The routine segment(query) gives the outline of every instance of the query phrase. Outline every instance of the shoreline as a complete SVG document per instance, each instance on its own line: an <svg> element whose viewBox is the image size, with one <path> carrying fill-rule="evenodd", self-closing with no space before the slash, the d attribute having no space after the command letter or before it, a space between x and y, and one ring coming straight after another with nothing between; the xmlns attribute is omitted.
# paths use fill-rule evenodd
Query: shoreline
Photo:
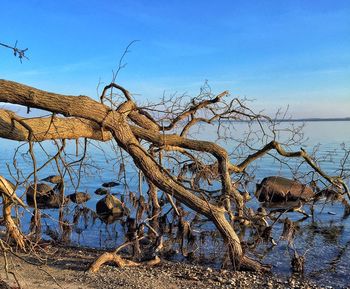
<svg viewBox="0 0 350 289"><path fill-rule="evenodd" d="M156 289L195 288L298 288L333 288L318 285L308 280L297 277L287 278L276 276L271 273L266 274L250 272L235 272L228 270L217 270L210 267L175 262L162 259L161 263L155 266L144 266L119 268L109 265L102 266L97 273L85 273L89 265L103 251L90 249L65 247L50 244L44 248L45 252L38 254L36 259L31 255L19 254L20 258L8 253L9 268L16 276L23 289L42 288L64 288L68 289L79 288L102 288L106 289L113 288L152 288ZM10 280L6 280L5 270L1 270L0 278L12 286L17 286L14 279L10 274ZM4 267L4 258L0 258L0 266ZM38 257L44 262L40 265Z"/></svg>

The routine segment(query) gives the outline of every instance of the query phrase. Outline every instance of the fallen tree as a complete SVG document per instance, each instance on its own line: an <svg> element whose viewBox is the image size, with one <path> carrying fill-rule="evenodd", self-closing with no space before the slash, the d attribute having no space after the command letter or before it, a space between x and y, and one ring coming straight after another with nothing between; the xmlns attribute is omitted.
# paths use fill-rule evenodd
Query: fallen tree
<svg viewBox="0 0 350 289"><path fill-rule="evenodd" d="M268 270L268 268L249 257L243 252L241 241L233 227L233 222L245 220L244 197L233 180L235 175L243 175L251 163L272 151L284 157L297 157L302 159L321 177L344 193L349 193L344 181L338 177L332 177L323 172L312 158L303 150L292 152L286 150L274 139L236 163L234 163L229 152L215 142L188 138L191 127L200 123L213 124L219 127L226 121L241 120L254 121L269 120L247 108L240 99L225 100L229 97L228 91L217 95L205 93L183 105L179 100L146 107L138 106L128 91L115 83L105 86L99 102L86 96L70 96L48 92L7 80L0 80L0 102L20 105L30 108L36 108L51 112L51 116L36 118L23 118L8 110L0 110L0 137L29 143L47 140L88 138L99 141L114 140L132 159L149 184L149 198L152 202L153 218L157 216L159 209L157 194L158 188L170 198L174 197L177 201L212 221L222 236L228 248L229 255L234 269ZM170 152L186 160L178 164L179 170L171 170L162 161ZM216 181L219 185L219 189L210 191L204 188L203 181ZM14 236L21 248L23 243L22 238ZM113 90L122 92L121 97L115 97ZM34 182L35 176L36 167L34 167ZM106 261L118 257L113 256Z"/></svg>

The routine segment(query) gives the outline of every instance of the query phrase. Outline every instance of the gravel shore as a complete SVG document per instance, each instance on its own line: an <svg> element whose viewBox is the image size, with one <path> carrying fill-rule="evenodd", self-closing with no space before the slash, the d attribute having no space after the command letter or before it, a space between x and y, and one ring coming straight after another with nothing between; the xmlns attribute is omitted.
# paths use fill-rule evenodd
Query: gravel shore
<svg viewBox="0 0 350 289"><path fill-rule="evenodd" d="M234 272L227 270L218 270L203 266L180 263L164 260L159 264L153 267L138 267L120 268L110 265L104 265L98 273L89 273L85 272L89 265L101 252L97 251L58 247L48 247L46 250L45 259L40 259L46 264L40 264L37 258L23 255L19 258L12 255L8 255L9 270L15 274L22 288L34 289L49 288L65 288L69 289L86 288L101 288L105 289L120 288L150 288L154 289L217 288L333 288L319 286L309 281L298 278L292 278L286 279L277 277L271 274L263 274L248 272ZM0 278L15 288L17 286L12 274L7 278L4 269L0 273ZM4 258L0 258L0 266L4 268Z"/></svg>

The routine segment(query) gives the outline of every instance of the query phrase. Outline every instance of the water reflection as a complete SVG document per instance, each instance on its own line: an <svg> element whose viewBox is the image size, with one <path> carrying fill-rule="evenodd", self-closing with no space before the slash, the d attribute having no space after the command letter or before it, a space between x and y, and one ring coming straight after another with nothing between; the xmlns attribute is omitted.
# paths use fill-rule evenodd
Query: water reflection
<svg viewBox="0 0 350 289"><path fill-rule="evenodd" d="M250 250L263 262L274 264L273 271L282 274L291 274L291 263L296 251L301 256L305 256L305 267L304 274L326 284L344 284L348 281L350 255L349 248L350 223L347 217L350 212L349 207L343 206L335 199L335 204L322 200L313 207L308 205L305 209L310 218L305 217L291 210L301 204L297 203L286 209L286 203L280 208L267 207L267 213L262 210L255 215L251 214L255 224L249 228L235 224L236 229L246 246ZM40 219L41 224L35 233L47 239L74 245L104 248L114 248L135 234L139 224L152 214L148 206L149 200L141 195L135 172L128 172L127 186L114 180L119 173L118 169L108 167L100 175L97 170L89 171L81 182L80 189L92 197L80 202L75 189L71 187L66 187L66 194L72 202L60 210L45 209L36 214L22 210L18 213L25 215L21 219L24 231L28 233L34 230L34 225L30 226L30 221L35 214ZM192 212L188 214L183 213L180 218L175 215L165 196L160 196L161 209L157 219L160 233L164 235L164 256L218 266L230 266L221 237L213 228L210 222ZM350 139L350 122L344 123L308 123L305 128L305 133L309 136L308 145L320 142L325 143L321 148L320 153L326 155L342 142ZM283 172L275 166L273 159L263 159L260 164L262 169L258 171L256 176L259 181L267 176ZM105 204L104 211L112 211L104 215L95 205L107 195L117 197L122 204L115 202L111 207ZM330 174L337 166L333 163L338 163L341 157L336 154L322 164ZM1 150L11 149L15 142L1 141ZM249 203L250 207L256 209L261 205L254 198ZM30 171L30 166L24 162L19 164L24 170ZM3 165L0 174L9 176ZM2 158L1 163L11 163L11 159ZM41 174L51 174L53 168L49 168ZM139 246L147 246L145 239ZM96 152L96 163L101 162ZM143 187L141 191L145 191L148 187ZM124 212L125 206L129 212ZM259 238L255 238L257 231Z"/></svg>

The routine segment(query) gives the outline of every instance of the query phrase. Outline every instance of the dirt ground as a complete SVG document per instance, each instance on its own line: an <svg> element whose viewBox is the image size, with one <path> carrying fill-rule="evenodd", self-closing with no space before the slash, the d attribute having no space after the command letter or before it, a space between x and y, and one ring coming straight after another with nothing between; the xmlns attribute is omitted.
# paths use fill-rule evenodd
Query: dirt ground
<svg viewBox="0 0 350 289"><path fill-rule="evenodd" d="M151 288L155 289L216 288L322 288L301 279L284 279L268 274L260 274L248 272L233 272L226 270L216 270L208 267L172 262L164 260L159 264L153 267L138 267L120 268L110 265L104 265L98 273L87 273L86 270L91 263L101 252L93 250L47 246L45 254L37 254L35 258L31 256L22 254L17 256L8 254L8 279L4 267L5 263L2 255L0 259L0 279L15 288L19 288L14 279L16 277L21 287L25 289L58 288L72 289L85 288L102 288L106 289L113 288ZM0 289L7 286L0 284Z"/></svg>

